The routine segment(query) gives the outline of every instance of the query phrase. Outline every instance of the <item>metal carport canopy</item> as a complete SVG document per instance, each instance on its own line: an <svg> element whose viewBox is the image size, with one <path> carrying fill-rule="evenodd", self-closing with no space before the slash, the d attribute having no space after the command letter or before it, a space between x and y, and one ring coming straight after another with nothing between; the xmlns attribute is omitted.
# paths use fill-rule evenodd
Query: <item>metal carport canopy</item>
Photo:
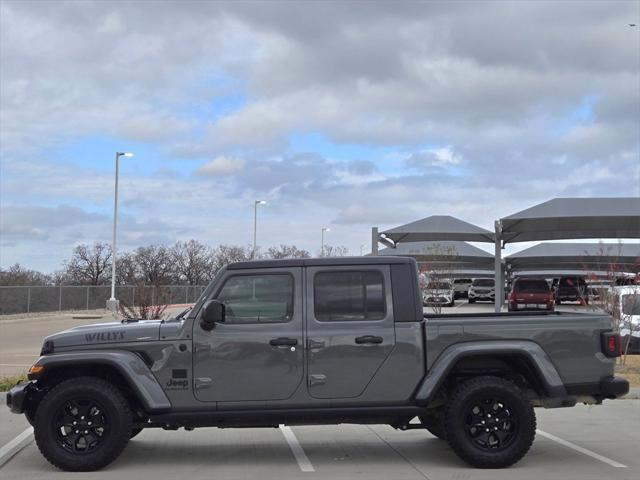
<svg viewBox="0 0 640 480"><path fill-rule="evenodd" d="M501 247L507 243L541 240L574 239L581 238L640 238L640 197L610 197L608 198L556 198L495 221L495 260L496 287L495 306L496 312L500 311L504 298L501 265Z"/></svg>
<svg viewBox="0 0 640 480"><path fill-rule="evenodd" d="M544 240L588 238L640 238L640 197L619 198L556 198L501 219L501 236L503 244L517 242Z"/></svg>
<svg viewBox="0 0 640 480"><path fill-rule="evenodd" d="M451 216L441 215L434 215L400 226L382 232L379 236L379 241L390 246L407 242L442 241L464 241L483 242L494 243L494 233L472 224Z"/></svg>
<svg viewBox="0 0 640 480"><path fill-rule="evenodd" d="M627 244L599 243L554 243L544 242L508 256L505 259L507 265L512 271L533 270L582 270L584 274L596 270L609 270L609 265L615 265L617 270L632 273L636 273L640 267L640 243Z"/></svg>
<svg viewBox="0 0 640 480"><path fill-rule="evenodd" d="M438 241L434 242L420 242L400 243L394 248L385 248L379 251L378 255L383 256L409 256L414 258L419 262L423 262L428 261L432 264L445 264L450 265L452 269L459 270L480 270L491 269L493 266L493 255L481 249L462 241ZM439 254L441 252L446 252L451 250L455 249L455 255Z"/></svg>

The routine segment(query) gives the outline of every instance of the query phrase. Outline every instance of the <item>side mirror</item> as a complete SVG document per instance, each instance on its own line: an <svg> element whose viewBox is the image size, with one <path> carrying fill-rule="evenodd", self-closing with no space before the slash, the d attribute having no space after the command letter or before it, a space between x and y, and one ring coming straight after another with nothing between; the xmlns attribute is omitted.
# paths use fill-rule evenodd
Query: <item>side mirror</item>
<svg viewBox="0 0 640 480"><path fill-rule="evenodd" d="M209 331L215 328L215 324L225 322L225 305L217 299L206 302L201 313L200 324L203 329Z"/></svg>

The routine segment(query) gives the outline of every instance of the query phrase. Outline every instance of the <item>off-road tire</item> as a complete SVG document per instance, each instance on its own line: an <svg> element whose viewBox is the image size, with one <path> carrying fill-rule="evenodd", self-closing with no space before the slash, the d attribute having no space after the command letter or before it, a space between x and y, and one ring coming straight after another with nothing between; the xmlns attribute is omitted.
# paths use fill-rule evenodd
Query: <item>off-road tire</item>
<svg viewBox="0 0 640 480"><path fill-rule="evenodd" d="M520 389L511 382L501 378L492 376L475 377L461 384L455 390L447 406L445 416L445 426L446 438L454 452L467 463L478 468L502 468L510 466L520 460L529 450L535 437L536 419L533 408ZM488 437L486 448L478 444L483 440L474 439L472 431L469 427L469 423L474 423L474 406L486 401L485 405L491 405L493 398L503 406L502 411L506 411L513 427L513 432L505 437L509 439L496 448L490 447L490 438L498 439L498 437ZM491 421L502 429L502 421L489 414L487 422ZM480 435L484 436L484 423L480 430Z"/></svg>
<svg viewBox="0 0 640 480"><path fill-rule="evenodd" d="M125 448L132 434L132 413L128 403L120 391L111 383L95 377L78 377L60 383L47 393L40 403L36 412L34 430L36 443L43 456L53 465L65 471L92 471L101 469L116 459ZM103 437L94 436L99 444L91 450L79 453L69 451L69 446L64 444L56 423L61 411L69 404L80 401L90 405L94 403L101 406L104 420ZM74 451L79 443L73 441Z"/></svg>
<svg viewBox="0 0 640 480"><path fill-rule="evenodd" d="M430 433L437 438L442 440L446 440L446 434L444 424L444 416L442 412L438 412L430 415L420 416L419 419L423 427Z"/></svg>

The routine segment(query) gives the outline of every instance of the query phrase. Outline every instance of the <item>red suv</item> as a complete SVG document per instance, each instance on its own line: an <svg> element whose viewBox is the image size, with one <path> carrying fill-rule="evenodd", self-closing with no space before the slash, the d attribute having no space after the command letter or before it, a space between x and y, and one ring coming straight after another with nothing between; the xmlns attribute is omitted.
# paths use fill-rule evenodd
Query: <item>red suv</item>
<svg viewBox="0 0 640 480"><path fill-rule="evenodd" d="M545 279L529 278L517 278L514 282L508 298L508 311L515 311L529 309L545 309L549 311L554 311L554 295L548 283Z"/></svg>

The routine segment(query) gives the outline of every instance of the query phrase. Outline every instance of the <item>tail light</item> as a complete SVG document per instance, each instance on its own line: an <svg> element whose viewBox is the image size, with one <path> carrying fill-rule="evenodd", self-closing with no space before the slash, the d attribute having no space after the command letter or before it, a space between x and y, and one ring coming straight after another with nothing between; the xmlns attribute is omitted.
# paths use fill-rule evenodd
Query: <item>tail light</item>
<svg viewBox="0 0 640 480"><path fill-rule="evenodd" d="M619 333L611 332L605 332L601 334L601 348L603 353L608 357L613 358L621 356L621 346L620 337Z"/></svg>

